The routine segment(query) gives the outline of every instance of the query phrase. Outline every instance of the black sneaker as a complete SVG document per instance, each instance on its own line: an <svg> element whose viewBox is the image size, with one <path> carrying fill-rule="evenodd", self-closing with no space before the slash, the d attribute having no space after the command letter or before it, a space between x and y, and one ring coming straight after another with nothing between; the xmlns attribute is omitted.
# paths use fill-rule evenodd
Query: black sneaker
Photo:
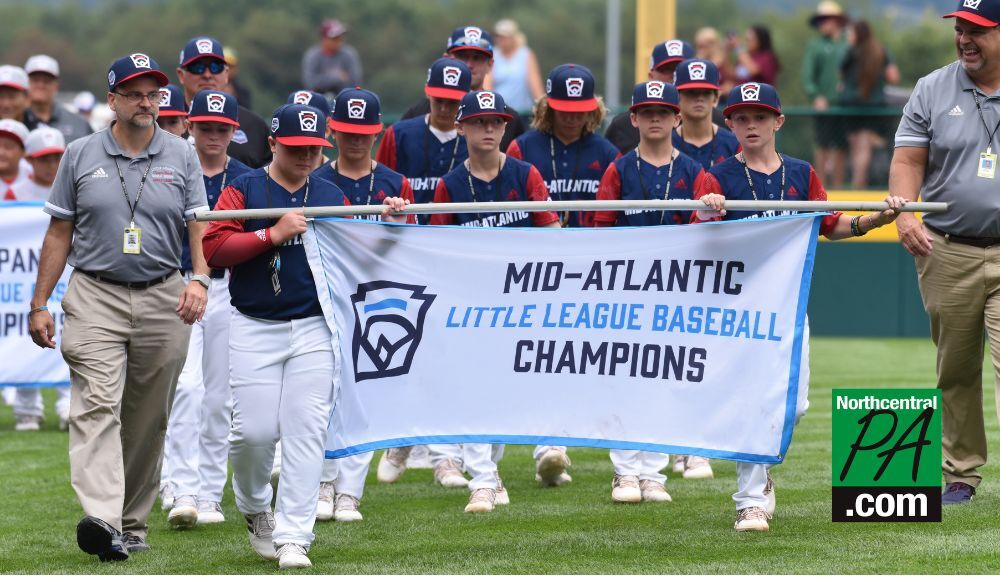
<svg viewBox="0 0 1000 580"><path fill-rule="evenodd" d="M960 482L954 482L947 485L942 496L942 505L949 505L966 503L970 502L975 494L975 488L968 484Z"/></svg>
<svg viewBox="0 0 1000 580"><path fill-rule="evenodd" d="M97 555L102 562L127 560L128 552L122 542L122 536L120 532L104 521L94 517L86 516L77 525L77 541L81 550L89 554Z"/></svg>
<svg viewBox="0 0 1000 580"><path fill-rule="evenodd" d="M144 541L144 539L130 532L125 532L122 536L122 543L129 554L132 554L149 550L150 546Z"/></svg>

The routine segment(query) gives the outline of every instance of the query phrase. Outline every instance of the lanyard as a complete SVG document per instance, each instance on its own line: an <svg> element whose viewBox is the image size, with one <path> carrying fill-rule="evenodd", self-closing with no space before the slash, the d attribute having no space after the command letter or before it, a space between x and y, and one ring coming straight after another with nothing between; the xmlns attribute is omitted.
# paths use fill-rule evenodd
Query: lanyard
<svg viewBox="0 0 1000 580"><path fill-rule="evenodd" d="M475 188L472 180L471 163L468 159L464 164L467 170L467 176L468 186L472 199L473 204L477 202L477 197ZM499 158L497 176L493 179L498 179L502 170L504 157L502 153ZM481 220L481 214L477 213L477 219Z"/></svg>
<svg viewBox="0 0 1000 580"><path fill-rule="evenodd" d="M271 272L271 278L274 295L277 296L281 293L280 279L279 275L281 267L280 246L275 247L269 264ZM270 179L269 168L269 164L265 169L266 178L265 181L265 190L268 208L273 207L269 185ZM302 207L306 206L308 200L309 190L309 177L306 177L305 186L305 190L303 198Z"/></svg>
<svg viewBox="0 0 1000 580"><path fill-rule="evenodd" d="M550 135L550 156L552 175L552 180L557 180L558 178L557 166L555 156L555 138ZM576 143L580 143L575 156L574 168L570 180L571 182L575 182L578 172L581 153L580 149L582 148L582 138L576 141ZM561 199L561 194L559 194L559 199Z"/></svg>
<svg viewBox="0 0 1000 580"><path fill-rule="evenodd" d="M370 173L369 186L365 205L369 205L371 204L374 185L375 177L375 162L372 160ZM339 179L341 176L337 167L337 162L336 160L331 164L335 173L335 180L339 186Z"/></svg>
<svg viewBox="0 0 1000 580"><path fill-rule="evenodd" d="M222 181L220 187L220 192L225 188L227 180L228 166L231 158L227 155L222 176Z"/></svg>
<svg viewBox="0 0 1000 580"><path fill-rule="evenodd" d="M992 153L992 144L997 131L1000 130L1000 120L991 132L985 119L984 112L983 112L977 91L973 88L972 92L976 107L988 137L988 144L986 152L988 155Z"/></svg>
<svg viewBox="0 0 1000 580"><path fill-rule="evenodd" d="M153 160L153 155L150 155L148 165L141 178L134 204L130 201L123 173L116 156L114 160L120 180L121 186L125 200L130 210L130 228L134 228L134 217L142 194L144 189L144 185L149 174Z"/></svg>
<svg viewBox="0 0 1000 580"><path fill-rule="evenodd" d="M710 162L709 169L714 168L715 158L715 154L718 130L713 125L713 133L711 141L709 143L711 147L709 152ZM683 139L683 126L678 128L678 132L681 139L682 145L690 148L691 152L686 151L684 152L693 157L697 156L694 154L697 150L699 148Z"/></svg>
<svg viewBox="0 0 1000 580"><path fill-rule="evenodd" d="M673 150L671 156L671 161L669 164L667 179L663 199L668 201L672 182L672 176L674 168L674 162L677 158L678 150ZM641 157L638 145L635 150L636 158L636 166L641 190L645 199L652 199L644 183L641 170ZM661 217L660 224L664 225L666 210L661 210Z"/></svg>
<svg viewBox="0 0 1000 580"><path fill-rule="evenodd" d="M750 190L755 201L759 201L756 189L749 170L744 155L741 153L735 157L742 164L748 183ZM780 200L783 201L785 192L786 176L786 171L783 157L779 153L779 158L781 162Z"/></svg>
<svg viewBox="0 0 1000 580"><path fill-rule="evenodd" d="M424 146L423 150L424 156L424 177L431 177L431 172L429 152L431 147L430 138L431 133L430 128L430 122L428 118L426 130L424 136ZM445 173L449 172L453 169L457 156L457 150L459 145L459 141L463 138L459 135L454 138L455 142L447 171Z"/></svg>

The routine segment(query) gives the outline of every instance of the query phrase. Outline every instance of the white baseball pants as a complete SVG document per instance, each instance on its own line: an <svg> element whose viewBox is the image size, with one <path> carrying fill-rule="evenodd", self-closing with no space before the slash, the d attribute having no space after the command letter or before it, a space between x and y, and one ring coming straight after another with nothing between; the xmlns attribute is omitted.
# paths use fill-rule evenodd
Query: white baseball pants
<svg viewBox="0 0 1000 580"><path fill-rule="evenodd" d="M469 489L473 490L486 488L495 489L499 486L498 475L498 462L502 459L505 447L501 444L477 444L463 444L463 462L466 470L472 478L469 483Z"/></svg>
<svg viewBox="0 0 1000 580"><path fill-rule="evenodd" d="M668 466L670 461L669 455L661 453L644 451L611 449L609 454L616 475L629 476L636 476L641 480L651 480L661 484L665 483L667 477L660 472Z"/></svg>

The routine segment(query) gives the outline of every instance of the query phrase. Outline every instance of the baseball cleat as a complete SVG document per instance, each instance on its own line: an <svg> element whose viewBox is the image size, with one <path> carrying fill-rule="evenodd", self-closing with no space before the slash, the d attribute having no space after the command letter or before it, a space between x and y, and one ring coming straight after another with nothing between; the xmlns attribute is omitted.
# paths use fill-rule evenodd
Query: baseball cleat
<svg viewBox="0 0 1000 580"><path fill-rule="evenodd" d="M406 463L412 447L399 447L385 450L379 461L377 472L377 481L384 483L393 483L399 480L405 472L407 468Z"/></svg>
<svg viewBox="0 0 1000 580"><path fill-rule="evenodd" d="M197 519L196 523L200 525L205 524L225 523L225 515L220 506L219 502L205 501L198 501L197 508Z"/></svg>
<svg viewBox="0 0 1000 580"><path fill-rule="evenodd" d="M765 532L769 531L768 521L769 517L763 508L754 506L749 508L738 510L736 522L734 528L737 531L752 531Z"/></svg>
<svg viewBox="0 0 1000 580"><path fill-rule="evenodd" d="M451 459L444 459L434 467L434 478L435 482L447 488L468 488L468 481L464 476L460 470Z"/></svg>
<svg viewBox="0 0 1000 580"><path fill-rule="evenodd" d="M334 513L334 519L339 522L348 522L363 521L363 516L359 510L360 500L352 495L346 494L337 494L336 499Z"/></svg>
<svg viewBox="0 0 1000 580"><path fill-rule="evenodd" d="M321 521L328 521L334 519L334 512L335 490L334 481L320 482L319 494L317 506L316 520Z"/></svg>
<svg viewBox="0 0 1000 580"><path fill-rule="evenodd" d="M247 523L248 535L251 546L258 554L266 560L274 560L278 559L273 542L273 533L275 522L273 513L270 510L248 515L243 515Z"/></svg>
<svg viewBox="0 0 1000 580"><path fill-rule="evenodd" d="M612 497L613 501L620 503L639 503L642 499L642 494L640 489L638 476L629 476L615 475L613 480Z"/></svg>
<svg viewBox="0 0 1000 580"><path fill-rule="evenodd" d="M313 566L307 555L307 550L301 545L289 543L279 547L276 553L279 564L279 569L285 569L304 568Z"/></svg>
<svg viewBox="0 0 1000 580"><path fill-rule="evenodd" d="M493 511L496 498L496 490L489 488L482 488L472 491L469 501L465 509L465 513L488 513Z"/></svg>
<svg viewBox="0 0 1000 580"><path fill-rule="evenodd" d="M183 530L192 528L196 525L198 518L197 502L195 496L191 495L184 495L176 498L174 505L168 515L168 521L173 529Z"/></svg>
<svg viewBox="0 0 1000 580"><path fill-rule="evenodd" d="M684 473L685 467L686 455L675 455L672 465L672 473Z"/></svg>
<svg viewBox="0 0 1000 580"><path fill-rule="evenodd" d="M571 482L572 479L566 471L571 464L570 459L565 451L553 448L548 450L536 461L536 481L546 486L559 486Z"/></svg>
<svg viewBox="0 0 1000 580"><path fill-rule="evenodd" d="M683 472L684 479L710 479L715 477L708 458L693 456L687 456L685 462L685 468Z"/></svg>
<svg viewBox="0 0 1000 580"><path fill-rule="evenodd" d="M640 488L642 501L657 502L669 502L673 499L666 490L663 484L652 480L640 480L639 486Z"/></svg>

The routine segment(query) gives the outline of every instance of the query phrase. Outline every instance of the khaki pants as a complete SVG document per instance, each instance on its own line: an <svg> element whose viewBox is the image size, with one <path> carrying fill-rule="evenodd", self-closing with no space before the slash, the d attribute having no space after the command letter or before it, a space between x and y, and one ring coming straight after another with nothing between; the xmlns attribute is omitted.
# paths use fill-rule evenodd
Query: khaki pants
<svg viewBox="0 0 1000 580"><path fill-rule="evenodd" d="M144 290L134 290L96 280L77 272L72 275L63 303L66 318L61 344L62 353L71 371L71 389L69 447L71 482L85 513L105 521L120 531L129 531L144 538L147 530L146 522L157 494L165 430L175 387L186 356L191 329L181 321L175 311L184 283L179 274L165 282Z"/></svg>
<svg viewBox="0 0 1000 580"><path fill-rule="evenodd" d="M921 295L931 323L931 336L938 350L937 361L938 387L941 391L943 407L942 425L943 470L946 482L961 482L977 487L982 479L978 469L987 462L987 445L983 409L982 363L984 352L984 329L989 339L996 382L1000 387L1000 246L982 248L949 242L942 236L929 232L933 240L933 253L929 256L916 258ZM1000 396L997 411L1000 416Z"/></svg>

